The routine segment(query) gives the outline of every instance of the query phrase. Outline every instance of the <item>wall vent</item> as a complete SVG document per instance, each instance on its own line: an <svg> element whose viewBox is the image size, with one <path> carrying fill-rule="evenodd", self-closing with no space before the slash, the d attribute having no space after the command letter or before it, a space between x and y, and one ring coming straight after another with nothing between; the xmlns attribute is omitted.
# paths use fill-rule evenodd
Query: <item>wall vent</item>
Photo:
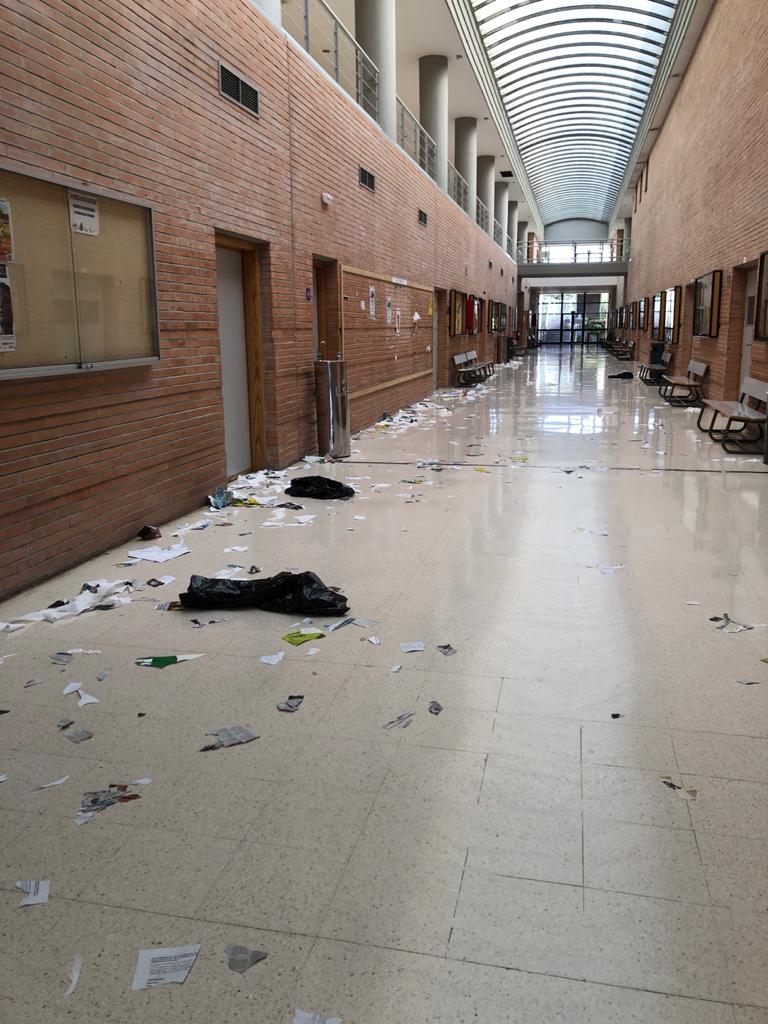
<svg viewBox="0 0 768 1024"><path fill-rule="evenodd" d="M359 169L359 184L364 187L372 191L375 191L375 177L372 173L361 166Z"/></svg>
<svg viewBox="0 0 768 1024"><path fill-rule="evenodd" d="M220 63L219 68L219 83L220 93L255 115L259 115L259 92L252 86L230 69Z"/></svg>
<svg viewBox="0 0 768 1024"><path fill-rule="evenodd" d="M427 213L419 208L418 213L418 220L420 224L425 225L427 224L428 218Z"/></svg>

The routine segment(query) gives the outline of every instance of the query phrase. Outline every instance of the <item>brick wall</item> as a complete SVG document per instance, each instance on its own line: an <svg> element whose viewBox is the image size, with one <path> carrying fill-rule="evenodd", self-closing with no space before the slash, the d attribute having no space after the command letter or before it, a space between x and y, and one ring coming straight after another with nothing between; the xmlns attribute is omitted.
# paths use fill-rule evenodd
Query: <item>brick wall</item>
<svg viewBox="0 0 768 1024"><path fill-rule="evenodd" d="M215 232L225 232L262 242L266 437L269 466L283 466L316 447L312 303L305 300L315 254L377 274L513 302L516 275L513 262L294 45L245 0L222 0L206 5L170 0L27 0L0 0L4 28L3 97L4 129L0 142L0 164L6 169L153 205L162 360L150 367L23 381L0 381L0 477L5 493L0 519L0 597L129 537L146 521L162 520L192 508L225 473L216 295ZM376 324L349 339L350 378L361 381L380 371L403 377L395 360L375 370L389 334L382 301ZM352 407L355 427L428 393L433 383L429 375L362 398ZM260 88L261 110L258 120L218 94L218 60L226 63ZM440 318L438 360L442 376L452 349L476 348L481 359L492 357L496 340L487 336L448 346L447 318ZM406 362L432 359L415 351L433 339L427 317L417 331ZM375 194L358 185L359 164L376 174ZM417 209L428 212L427 226L418 224ZM327 209L320 201L323 191L335 197Z"/></svg>
<svg viewBox="0 0 768 1024"><path fill-rule="evenodd" d="M682 336L674 352L675 372L682 372L691 358L706 362L710 368L705 393L714 398L736 397L741 374L741 354L745 291L743 274L738 269L768 248L768 204L765 185L768 126L768 5L762 0L717 0L701 39L650 157L649 165L632 220L632 259L628 279L627 302L634 301L673 286L683 285ZM692 279L715 270L723 270L720 334L714 339L692 338ZM768 380L768 342L754 342L750 375ZM647 360L650 349L650 325L647 332L623 332L636 339L639 359Z"/></svg>

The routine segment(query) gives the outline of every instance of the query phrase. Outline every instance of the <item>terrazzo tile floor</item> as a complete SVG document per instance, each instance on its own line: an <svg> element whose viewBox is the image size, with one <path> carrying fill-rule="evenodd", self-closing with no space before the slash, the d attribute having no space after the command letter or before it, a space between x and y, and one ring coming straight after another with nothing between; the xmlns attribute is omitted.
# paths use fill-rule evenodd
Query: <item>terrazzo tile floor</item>
<svg viewBox="0 0 768 1024"><path fill-rule="evenodd" d="M729 458L695 430L696 411L669 408L644 384L607 379L621 365L593 350L552 348L501 369L485 389L438 393L413 425L363 431L348 462L319 468L359 489L350 503L302 502L317 518L307 527L262 529L268 509L231 509L230 525L184 535L192 552L161 566L115 567L138 542L120 546L0 605L0 621L76 595L85 580L177 576L176 584L139 592L122 608L1 635L0 718L0 936L0 1019L11 1024L257 1022L291 1024L295 1007L340 1017L344 1024L764 1024L768 1019L768 664L768 628L727 635L708 620L725 612L750 625L768 619L768 475L758 455ZM280 640L297 618L250 610L202 613L226 621L195 630L196 612L157 611L154 602L174 598L192 573L211 575L232 561L264 570L311 569L348 596L353 615L379 623L367 630L351 625L318 641L315 657ZM185 984L131 992L138 949L195 943L203 949ZM150 778L138 801L109 808L81 827L73 823L83 792L117 781ZM200 754L207 731L234 723L250 725L261 738L247 745ZM232 942L264 950L269 957L241 976L228 970L224 950ZM50 902L20 910L16 879L50 878ZM158 671L133 664L141 655L195 652L206 657ZM95 735L75 746L55 725L65 715ZM59 669L48 655L75 646L100 650ZM75 680L100 701L83 709L61 690ZM80 983L66 999L67 971L75 953L84 958ZM281 714L275 706L292 692L306 695L298 714ZM383 725L405 711L416 712L410 728L385 731ZM162 526L163 544L201 509ZM402 654L401 641L424 640L425 652ZM431 458L453 464L439 472L416 465ZM273 667L258 660L280 650L286 657ZM438 718L426 711L433 698L445 705ZM435 647L448 642L458 653L446 658ZM65 785L35 789L67 774Z"/></svg>

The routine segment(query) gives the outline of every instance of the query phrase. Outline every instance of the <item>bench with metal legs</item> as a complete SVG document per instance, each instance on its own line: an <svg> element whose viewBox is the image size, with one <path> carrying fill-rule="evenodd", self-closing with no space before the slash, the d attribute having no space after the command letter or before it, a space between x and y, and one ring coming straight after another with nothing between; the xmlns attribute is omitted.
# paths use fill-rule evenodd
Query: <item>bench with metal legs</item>
<svg viewBox="0 0 768 1024"><path fill-rule="evenodd" d="M756 451L762 451L765 427L768 417L767 412L746 404L751 400L768 408L768 383L751 378L744 378L739 401L716 400L704 399L697 421L698 428L706 432L713 441L719 442L725 451L731 454ZM718 417L726 421L724 426L716 426ZM706 412L712 413L709 422L705 423L704 417Z"/></svg>
<svg viewBox="0 0 768 1024"><path fill-rule="evenodd" d="M686 375L676 376L664 375L659 385L659 395L671 405L685 407L697 403L701 397L701 391L708 368L707 364L694 360L690 360Z"/></svg>

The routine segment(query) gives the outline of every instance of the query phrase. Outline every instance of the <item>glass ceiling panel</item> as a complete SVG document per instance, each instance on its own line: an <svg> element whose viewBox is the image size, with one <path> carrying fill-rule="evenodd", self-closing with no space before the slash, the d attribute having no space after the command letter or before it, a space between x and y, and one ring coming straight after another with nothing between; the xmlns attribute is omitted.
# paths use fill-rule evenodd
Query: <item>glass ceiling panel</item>
<svg viewBox="0 0 768 1024"><path fill-rule="evenodd" d="M507 110L545 224L575 216L608 220L621 182L678 0L591 0L471 0Z"/></svg>

